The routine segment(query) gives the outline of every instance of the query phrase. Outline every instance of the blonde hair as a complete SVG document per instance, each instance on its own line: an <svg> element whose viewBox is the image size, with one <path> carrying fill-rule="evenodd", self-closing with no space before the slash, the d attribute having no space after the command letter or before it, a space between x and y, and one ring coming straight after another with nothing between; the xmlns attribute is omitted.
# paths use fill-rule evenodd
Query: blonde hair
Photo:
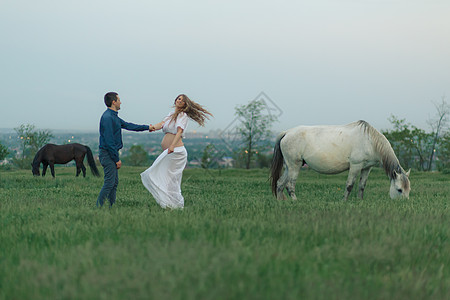
<svg viewBox="0 0 450 300"><path fill-rule="evenodd" d="M184 94L179 94L175 99L174 104L175 104L178 97L182 96L185 103L185 107L183 109L179 110L175 110L171 117L171 122L176 120L179 114L179 113L184 112L190 118L196 122L201 126L204 126L204 124L207 118L209 121L209 116L214 116L199 104L191 100Z"/></svg>

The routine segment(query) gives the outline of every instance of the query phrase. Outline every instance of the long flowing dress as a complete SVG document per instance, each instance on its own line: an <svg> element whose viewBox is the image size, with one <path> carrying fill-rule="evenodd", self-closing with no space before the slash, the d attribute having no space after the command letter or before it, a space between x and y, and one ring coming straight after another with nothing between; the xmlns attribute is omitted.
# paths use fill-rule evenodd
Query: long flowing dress
<svg viewBox="0 0 450 300"><path fill-rule="evenodd" d="M151 166L141 174L141 179L143 184L153 196L158 204L163 208L184 208L184 198L181 193L181 188L182 174L187 162L187 152L184 146L174 148L174 152L169 154L167 149L160 154ZM184 113L180 113L176 121L170 121L171 113L164 119L163 132L168 133L176 133L176 129L180 127L184 130L186 129L188 117Z"/></svg>

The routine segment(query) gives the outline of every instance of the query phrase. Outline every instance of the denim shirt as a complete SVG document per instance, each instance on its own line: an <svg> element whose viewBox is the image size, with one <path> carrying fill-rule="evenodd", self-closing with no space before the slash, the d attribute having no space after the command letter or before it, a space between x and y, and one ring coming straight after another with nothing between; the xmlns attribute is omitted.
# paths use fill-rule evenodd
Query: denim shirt
<svg viewBox="0 0 450 300"><path fill-rule="evenodd" d="M121 129L123 128L127 130L134 131L142 131L149 130L149 125L139 125L132 123L126 122L119 117L118 116L118 112L108 108L103 114L100 120L99 131L100 135L99 140L99 148L102 149L107 150L111 158L114 162L118 162L120 160L118 151L123 147Z"/></svg>

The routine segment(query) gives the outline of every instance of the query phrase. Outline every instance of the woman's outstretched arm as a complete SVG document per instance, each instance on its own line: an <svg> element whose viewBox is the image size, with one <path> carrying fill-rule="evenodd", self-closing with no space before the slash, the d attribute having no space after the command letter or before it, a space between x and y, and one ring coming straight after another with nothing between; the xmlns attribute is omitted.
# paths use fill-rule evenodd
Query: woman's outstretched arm
<svg viewBox="0 0 450 300"><path fill-rule="evenodd" d="M149 129L149 131L154 131L162 129L163 125L164 125L164 121L161 121L161 122L154 125L151 125Z"/></svg>

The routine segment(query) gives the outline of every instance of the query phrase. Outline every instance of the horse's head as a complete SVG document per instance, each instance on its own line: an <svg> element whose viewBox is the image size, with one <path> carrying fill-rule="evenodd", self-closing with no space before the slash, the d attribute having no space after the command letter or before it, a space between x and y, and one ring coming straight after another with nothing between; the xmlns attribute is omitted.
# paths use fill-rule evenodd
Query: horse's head
<svg viewBox="0 0 450 300"><path fill-rule="evenodd" d="M34 161L33 162L31 165L32 167L32 174L35 176L40 176L40 169L39 171L40 162Z"/></svg>
<svg viewBox="0 0 450 300"><path fill-rule="evenodd" d="M402 169L400 173L394 171L394 175L392 179L391 180L390 191L390 195L391 199L393 199L403 197L409 198L410 189L410 183L409 179L410 169L409 171L405 173L403 169Z"/></svg>

